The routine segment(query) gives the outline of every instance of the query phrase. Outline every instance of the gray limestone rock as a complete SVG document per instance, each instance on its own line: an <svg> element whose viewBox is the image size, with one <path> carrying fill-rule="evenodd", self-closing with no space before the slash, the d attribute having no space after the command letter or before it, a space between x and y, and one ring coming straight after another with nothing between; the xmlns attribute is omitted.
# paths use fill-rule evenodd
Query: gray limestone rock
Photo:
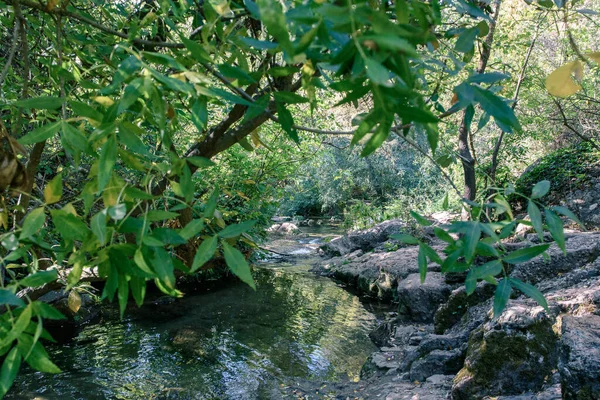
<svg viewBox="0 0 600 400"><path fill-rule="evenodd" d="M583 317L566 316L562 318L560 357L559 368L564 399L577 399L588 400L600 398L600 317L595 315L590 315Z"/></svg>

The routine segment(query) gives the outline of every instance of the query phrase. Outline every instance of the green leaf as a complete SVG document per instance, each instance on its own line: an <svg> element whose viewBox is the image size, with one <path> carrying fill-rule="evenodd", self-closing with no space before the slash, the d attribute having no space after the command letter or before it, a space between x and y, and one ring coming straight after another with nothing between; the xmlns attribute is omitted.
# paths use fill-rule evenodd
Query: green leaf
<svg viewBox="0 0 600 400"><path fill-rule="evenodd" d="M219 71L227 78L234 79L238 79L241 84L245 84L256 83L256 81L249 73L238 67L233 65L224 64L220 64L218 67Z"/></svg>
<svg viewBox="0 0 600 400"><path fill-rule="evenodd" d="M212 62L212 61L208 53L204 49L201 45L181 35L180 38L193 57L198 61L203 63L204 62L208 62L208 63Z"/></svg>
<svg viewBox="0 0 600 400"><path fill-rule="evenodd" d="M75 149L83 152L86 151L88 144L87 139L81 131L70 124L64 121L63 120L62 129L62 134L64 139Z"/></svg>
<svg viewBox="0 0 600 400"><path fill-rule="evenodd" d="M22 356L18 347L13 347L12 349L5 358L0 371L0 398L4 397L12 385L17 375L21 365L21 360Z"/></svg>
<svg viewBox="0 0 600 400"><path fill-rule="evenodd" d="M167 54L153 52L143 51L142 54L144 58L150 62L170 67L176 70L183 70L185 69L179 62L169 55Z"/></svg>
<svg viewBox="0 0 600 400"><path fill-rule="evenodd" d="M377 61L371 58L367 57L365 60L367 75L371 80L373 82L379 85L385 86L389 84L390 75L389 70Z"/></svg>
<svg viewBox="0 0 600 400"><path fill-rule="evenodd" d="M376 149L380 147L383 142L389 137L392 121L391 119L387 119L381 122L376 130L372 135L365 145L364 149L361 153L361 157L365 157L373 153Z"/></svg>
<svg viewBox="0 0 600 400"><path fill-rule="evenodd" d="M118 274L118 289L117 293L119 306L120 316L121 320L123 318L125 310L127 305L129 292L129 284L127 278L124 274Z"/></svg>
<svg viewBox="0 0 600 400"><path fill-rule="evenodd" d="M510 219L513 219L513 214L510 205L504 196L498 194L494 197L494 201L498 204L504 208L505 212L509 215Z"/></svg>
<svg viewBox="0 0 600 400"><path fill-rule="evenodd" d="M0 289L0 305L13 305L19 307L25 306L25 303L11 291L7 289Z"/></svg>
<svg viewBox="0 0 600 400"><path fill-rule="evenodd" d="M295 104L306 103L310 101L308 99L295 93L286 91L273 92L273 96L276 101L279 102L291 104Z"/></svg>
<svg viewBox="0 0 600 400"><path fill-rule="evenodd" d="M186 160L197 167L202 168L208 167L216 165L214 162L207 158L203 157L195 156L190 156L192 157L187 157Z"/></svg>
<svg viewBox="0 0 600 400"><path fill-rule="evenodd" d="M427 270L427 266L428 266L426 254L424 249L423 246L419 246L418 261L418 269L419 267L420 278L421 284L423 284L426 278Z"/></svg>
<svg viewBox="0 0 600 400"><path fill-rule="evenodd" d="M276 39L286 53L290 57L295 53L289 36L289 30L287 27L286 18L282 9L282 5L278 1L272 0L257 0L257 4L260 11L260 17L263 24L267 27L268 33Z"/></svg>
<svg viewBox="0 0 600 400"><path fill-rule="evenodd" d="M214 215L216 208L219 195L219 190L217 186L212 193L209 199L206 204L203 216L205 218L212 219Z"/></svg>
<svg viewBox="0 0 600 400"><path fill-rule="evenodd" d="M503 262L504 261L511 264L517 264L525 262L530 260L546 251L550 246L549 244L542 244L514 251L510 253L503 258Z"/></svg>
<svg viewBox="0 0 600 400"><path fill-rule="evenodd" d="M134 261L140 270L149 275L154 276L155 274L149 266L146 261L142 251L141 248L137 248L135 253L134 254Z"/></svg>
<svg viewBox="0 0 600 400"><path fill-rule="evenodd" d="M207 101L206 97L200 95L196 100L192 106L190 116L192 121L198 130L199 132L203 132L207 127L208 120Z"/></svg>
<svg viewBox="0 0 600 400"><path fill-rule="evenodd" d="M126 204L122 203L120 203L115 205L108 208L107 211L108 215L114 220L117 221L121 220L125 217L127 213L127 209Z"/></svg>
<svg viewBox="0 0 600 400"><path fill-rule="evenodd" d="M161 210L151 210L147 212L146 216L146 220L150 222L154 222L173 219L179 217L179 213L169 211Z"/></svg>
<svg viewBox="0 0 600 400"><path fill-rule="evenodd" d="M536 204L531 199L528 203L527 211L531 219L532 224L540 240L543 241L544 232L543 229L542 216L540 211Z"/></svg>
<svg viewBox="0 0 600 400"><path fill-rule="evenodd" d="M153 248L154 256L152 261L151 268L155 271L156 275L165 286L170 289L175 289L175 281L173 261L170 254L162 248Z"/></svg>
<svg viewBox="0 0 600 400"><path fill-rule="evenodd" d="M26 277L19 281L19 285L27 287L38 287L43 285L57 280L58 276L57 270L53 269L54 270L40 271Z"/></svg>
<svg viewBox="0 0 600 400"><path fill-rule="evenodd" d="M86 238L90 231L86 224L74 215L61 210L52 210L50 211L54 225L63 238L67 240L77 240L82 241Z"/></svg>
<svg viewBox="0 0 600 400"><path fill-rule="evenodd" d="M389 33L391 34L366 35L362 35L360 38L362 42L369 41L375 42L379 48L395 52L401 52L411 57L417 57L419 56L414 47L409 41L395 34Z"/></svg>
<svg viewBox="0 0 600 400"><path fill-rule="evenodd" d="M124 191L125 195L133 199L150 200L154 199L154 197L152 194L131 186L128 186Z"/></svg>
<svg viewBox="0 0 600 400"><path fill-rule="evenodd" d="M250 268L246 260L241 252L227 243L226 241L221 241L221 243L225 260L230 270L244 282L254 289L256 290L256 286L253 279Z"/></svg>
<svg viewBox="0 0 600 400"><path fill-rule="evenodd" d="M87 118L94 121L98 123L102 122L104 117L102 113L87 104L78 101L70 100L69 103L70 106L75 115Z"/></svg>
<svg viewBox="0 0 600 400"><path fill-rule="evenodd" d="M481 228L479 224L480 223L472 222L466 232L463 239L465 244L464 245L464 250L463 254L465 258L466 263L469 264L472 262L475 255L475 250L481 236Z"/></svg>
<svg viewBox="0 0 600 400"><path fill-rule="evenodd" d="M355 132L351 141L351 145L354 145L360 142L360 141L367 133L371 132L374 127L380 122L381 118L381 113L379 108L375 108L365 117L361 121L358 127Z"/></svg>
<svg viewBox="0 0 600 400"><path fill-rule="evenodd" d="M482 109L493 117L496 121L501 129L506 132L512 132L512 128L513 128L520 132L521 127L517 118L514 113L513 109L506 104L499 96L490 91L477 86L478 85L471 85L473 92L475 101L479 103Z"/></svg>
<svg viewBox="0 0 600 400"><path fill-rule="evenodd" d="M122 96L119 102L117 112L119 114L126 110L134 104L138 99L141 95L140 91L138 90L139 86L132 83L125 88Z"/></svg>
<svg viewBox="0 0 600 400"><path fill-rule="evenodd" d="M196 271L204 265L208 261L213 257L218 245L218 236L213 236L204 240L198 248L195 255L190 272L192 273Z"/></svg>
<svg viewBox="0 0 600 400"><path fill-rule="evenodd" d="M551 234L553 238L556 242L559 247L563 252L566 256L565 236L564 233L564 229L562 221L559 216L549 209L545 209L546 223Z"/></svg>
<svg viewBox="0 0 600 400"><path fill-rule="evenodd" d="M510 296L511 290L511 281L507 278L503 278L498 284L495 291L494 300L493 306L494 318L498 318L502 312L505 308Z"/></svg>
<svg viewBox="0 0 600 400"><path fill-rule="evenodd" d="M477 244L476 249L476 254L481 255L485 257L500 257L500 254L495 247L490 244L480 240Z"/></svg>
<svg viewBox="0 0 600 400"><path fill-rule="evenodd" d="M266 41L258 40L252 38L246 37L240 37L239 40L245 44L256 49L261 50L271 50L276 49L280 46L278 44L270 41Z"/></svg>
<svg viewBox="0 0 600 400"><path fill-rule="evenodd" d="M457 261L462 255L462 251L461 247L450 254L443 262L441 266L441 272L445 273L450 272L457 272L455 271L456 269ZM464 270L468 269L468 266L467 266Z"/></svg>
<svg viewBox="0 0 600 400"><path fill-rule="evenodd" d="M98 191L102 191L107 185L111 178L116 160L117 154L117 144L116 139L114 135L110 135L104 145L100 154L98 166Z"/></svg>
<svg viewBox="0 0 600 400"><path fill-rule="evenodd" d="M28 133L24 136L17 140L20 144L25 145L41 142L50 138L58 132L62 125L62 121L58 121L40 127Z"/></svg>
<svg viewBox="0 0 600 400"><path fill-rule="evenodd" d="M186 226L179 231L179 235L187 241L191 239L201 232L204 228L204 221L201 219L195 219L190 221Z"/></svg>
<svg viewBox="0 0 600 400"><path fill-rule="evenodd" d="M45 217L44 207L40 207L31 211L25 218L23 223L21 232L20 236L20 240L26 239L32 236L40 231L43 226L45 222L46 216Z"/></svg>
<svg viewBox="0 0 600 400"><path fill-rule="evenodd" d="M107 239L107 229L106 214L106 210L102 210L92 217L90 226L94 234L97 238L99 242L100 246L105 246Z"/></svg>
<svg viewBox="0 0 600 400"><path fill-rule="evenodd" d="M550 183L548 180L544 180L539 182L533 187L532 191L531 198L534 199L540 198L544 196L549 192L550 188Z"/></svg>
<svg viewBox="0 0 600 400"><path fill-rule="evenodd" d="M554 206L550 207L550 209L555 212L568 218L575 222L584 230L585 230L585 226L573 212L567 208L562 206Z"/></svg>
<svg viewBox="0 0 600 400"><path fill-rule="evenodd" d="M472 83L495 83L502 80L510 78L510 75L495 71L494 72L479 74L475 74L471 76L467 79L467 82Z"/></svg>
<svg viewBox="0 0 600 400"><path fill-rule="evenodd" d="M118 137L121 143L125 145L128 149L136 153L144 155L148 155L149 153L147 148L143 141L140 139L140 135L143 133L140 128L128 121L124 121L119 124Z"/></svg>
<svg viewBox="0 0 600 400"><path fill-rule="evenodd" d="M410 213L411 216L416 220L419 225L426 226L431 226L432 224L433 223L419 214L411 210Z"/></svg>
<svg viewBox="0 0 600 400"><path fill-rule="evenodd" d="M140 277L136 276L132 276L129 282L130 289L136 303L138 307L142 307L146 292L146 282L145 278Z"/></svg>
<svg viewBox="0 0 600 400"><path fill-rule="evenodd" d="M476 285L478 279L482 279L485 277L490 276L494 277L503 271L501 260L493 260L482 265L471 269L469 272L465 281L466 290L467 296L473 293L475 289Z"/></svg>
<svg viewBox="0 0 600 400"><path fill-rule="evenodd" d="M474 47L475 40L479 32L479 28L475 27L464 30L455 43L455 50L462 53L468 53L472 51Z"/></svg>
<svg viewBox="0 0 600 400"><path fill-rule="evenodd" d="M434 227L434 232L435 236L441 240L450 244L454 244L455 242L454 238L447 232L443 229L438 227Z"/></svg>
<svg viewBox="0 0 600 400"><path fill-rule="evenodd" d="M534 300L548 312L549 312L548 304L545 298L541 292L534 286L530 284L526 283L514 278L509 278L511 285L526 295Z"/></svg>
<svg viewBox="0 0 600 400"><path fill-rule="evenodd" d="M167 228L154 228L151 237L156 239L166 245L176 245L185 244L187 241L178 234L175 230Z"/></svg>
<svg viewBox="0 0 600 400"><path fill-rule="evenodd" d="M29 365L29 366L38 371L48 373L60 373L61 371L50 359L42 344L38 342L33 343L33 339L26 335L19 338L19 343L22 347L21 350L23 353L23 347L30 348L29 355L25 360Z"/></svg>
<svg viewBox="0 0 600 400"><path fill-rule="evenodd" d="M60 320L68 319L61 312L52 306L46 303L39 301L35 301L31 303L34 314L39 316L45 319Z"/></svg>
<svg viewBox="0 0 600 400"><path fill-rule="evenodd" d="M298 135L297 130L293 127L294 123L293 117L291 113L285 106L283 103L277 102L276 105L277 113L279 120L280 125L283 129L294 142L300 143Z"/></svg>
<svg viewBox="0 0 600 400"><path fill-rule="evenodd" d="M238 236L252 228L256 223L258 221L253 220L247 221L237 224L229 225L217 234L222 238L233 238Z"/></svg>
<svg viewBox="0 0 600 400"><path fill-rule="evenodd" d="M419 244L419 240L413 236L408 234L402 233L398 234L393 234L389 236L392 239L397 240L404 243L414 245Z"/></svg>
<svg viewBox="0 0 600 400"><path fill-rule="evenodd" d="M442 260L436 251L430 246L425 243L420 243L420 247L422 247L423 248L426 255L429 259L430 260L438 264L442 264Z"/></svg>
<svg viewBox="0 0 600 400"><path fill-rule="evenodd" d="M17 101L13 103L13 105L24 108L37 109L46 109L53 110L59 108L65 102L65 98L56 97L48 96L41 96L41 97L26 99Z"/></svg>

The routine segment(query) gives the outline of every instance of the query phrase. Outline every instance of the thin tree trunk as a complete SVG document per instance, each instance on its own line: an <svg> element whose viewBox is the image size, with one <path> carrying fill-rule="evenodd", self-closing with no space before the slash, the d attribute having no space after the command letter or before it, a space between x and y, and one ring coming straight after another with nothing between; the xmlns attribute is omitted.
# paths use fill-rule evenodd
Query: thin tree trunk
<svg viewBox="0 0 600 400"><path fill-rule="evenodd" d="M474 200L476 196L477 192L475 168L475 160L470 149L470 127L467 120L467 112L465 109L459 130L458 140L459 144L459 153L463 167L464 185L464 198L470 200ZM494 12L489 27L489 31L484 41L477 70L477 73L481 74L485 71L491 52L492 44L500 9L501 0L496 0Z"/></svg>

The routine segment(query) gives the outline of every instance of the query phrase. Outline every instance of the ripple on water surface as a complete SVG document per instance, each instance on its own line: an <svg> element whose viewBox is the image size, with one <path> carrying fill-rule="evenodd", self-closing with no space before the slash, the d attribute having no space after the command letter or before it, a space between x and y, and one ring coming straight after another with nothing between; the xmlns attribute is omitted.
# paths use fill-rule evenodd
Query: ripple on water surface
<svg viewBox="0 0 600 400"><path fill-rule="evenodd" d="M362 365L376 348L367 336L375 323L375 316L364 307L357 297L347 292L328 279L314 276L296 268L273 268L268 270L259 269L256 275L258 288L256 292L242 284L229 286L213 292L188 296L168 306L173 316L156 320L148 317L106 322L86 328L73 343L49 348L51 356L64 372L53 375L23 371L7 398L32 399L103 399L107 398L140 399L274 399L281 398L281 388L295 379L309 379L317 381L357 380Z"/></svg>

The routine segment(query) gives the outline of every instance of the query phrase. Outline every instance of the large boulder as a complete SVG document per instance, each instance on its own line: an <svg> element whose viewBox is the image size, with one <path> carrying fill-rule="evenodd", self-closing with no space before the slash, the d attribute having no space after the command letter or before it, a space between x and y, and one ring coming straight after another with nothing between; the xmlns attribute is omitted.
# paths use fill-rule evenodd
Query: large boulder
<svg viewBox="0 0 600 400"><path fill-rule="evenodd" d="M469 341L466 359L463 367L454 379L453 398L458 400L465 399L482 398L486 396L514 395L529 391L541 391L547 377L551 376L556 364L558 355L557 336L553 330L553 319L540 307L535 307L531 301L513 301L498 319L490 319L473 332Z"/></svg>
<svg viewBox="0 0 600 400"><path fill-rule="evenodd" d="M335 239L320 247L327 256L342 256L353 252L357 250L370 251L388 240L390 235L402 232L406 229L407 225L403 221L395 219L383 222L369 229L356 231Z"/></svg>
<svg viewBox="0 0 600 400"><path fill-rule="evenodd" d="M399 312L402 315L413 321L426 322L432 322L434 315L442 303L446 302L452 291L452 287L446 283L441 273L437 272L430 272L422 284L420 280L420 274L411 274L399 282L397 292L398 292Z"/></svg>
<svg viewBox="0 0 600 400"><path fill-rule="evenodd" d="M600 399L600 317L595 315L590 315L583 317L566 316L562 319L560 357L559 367L564 398L585 400Z"/></svg>

